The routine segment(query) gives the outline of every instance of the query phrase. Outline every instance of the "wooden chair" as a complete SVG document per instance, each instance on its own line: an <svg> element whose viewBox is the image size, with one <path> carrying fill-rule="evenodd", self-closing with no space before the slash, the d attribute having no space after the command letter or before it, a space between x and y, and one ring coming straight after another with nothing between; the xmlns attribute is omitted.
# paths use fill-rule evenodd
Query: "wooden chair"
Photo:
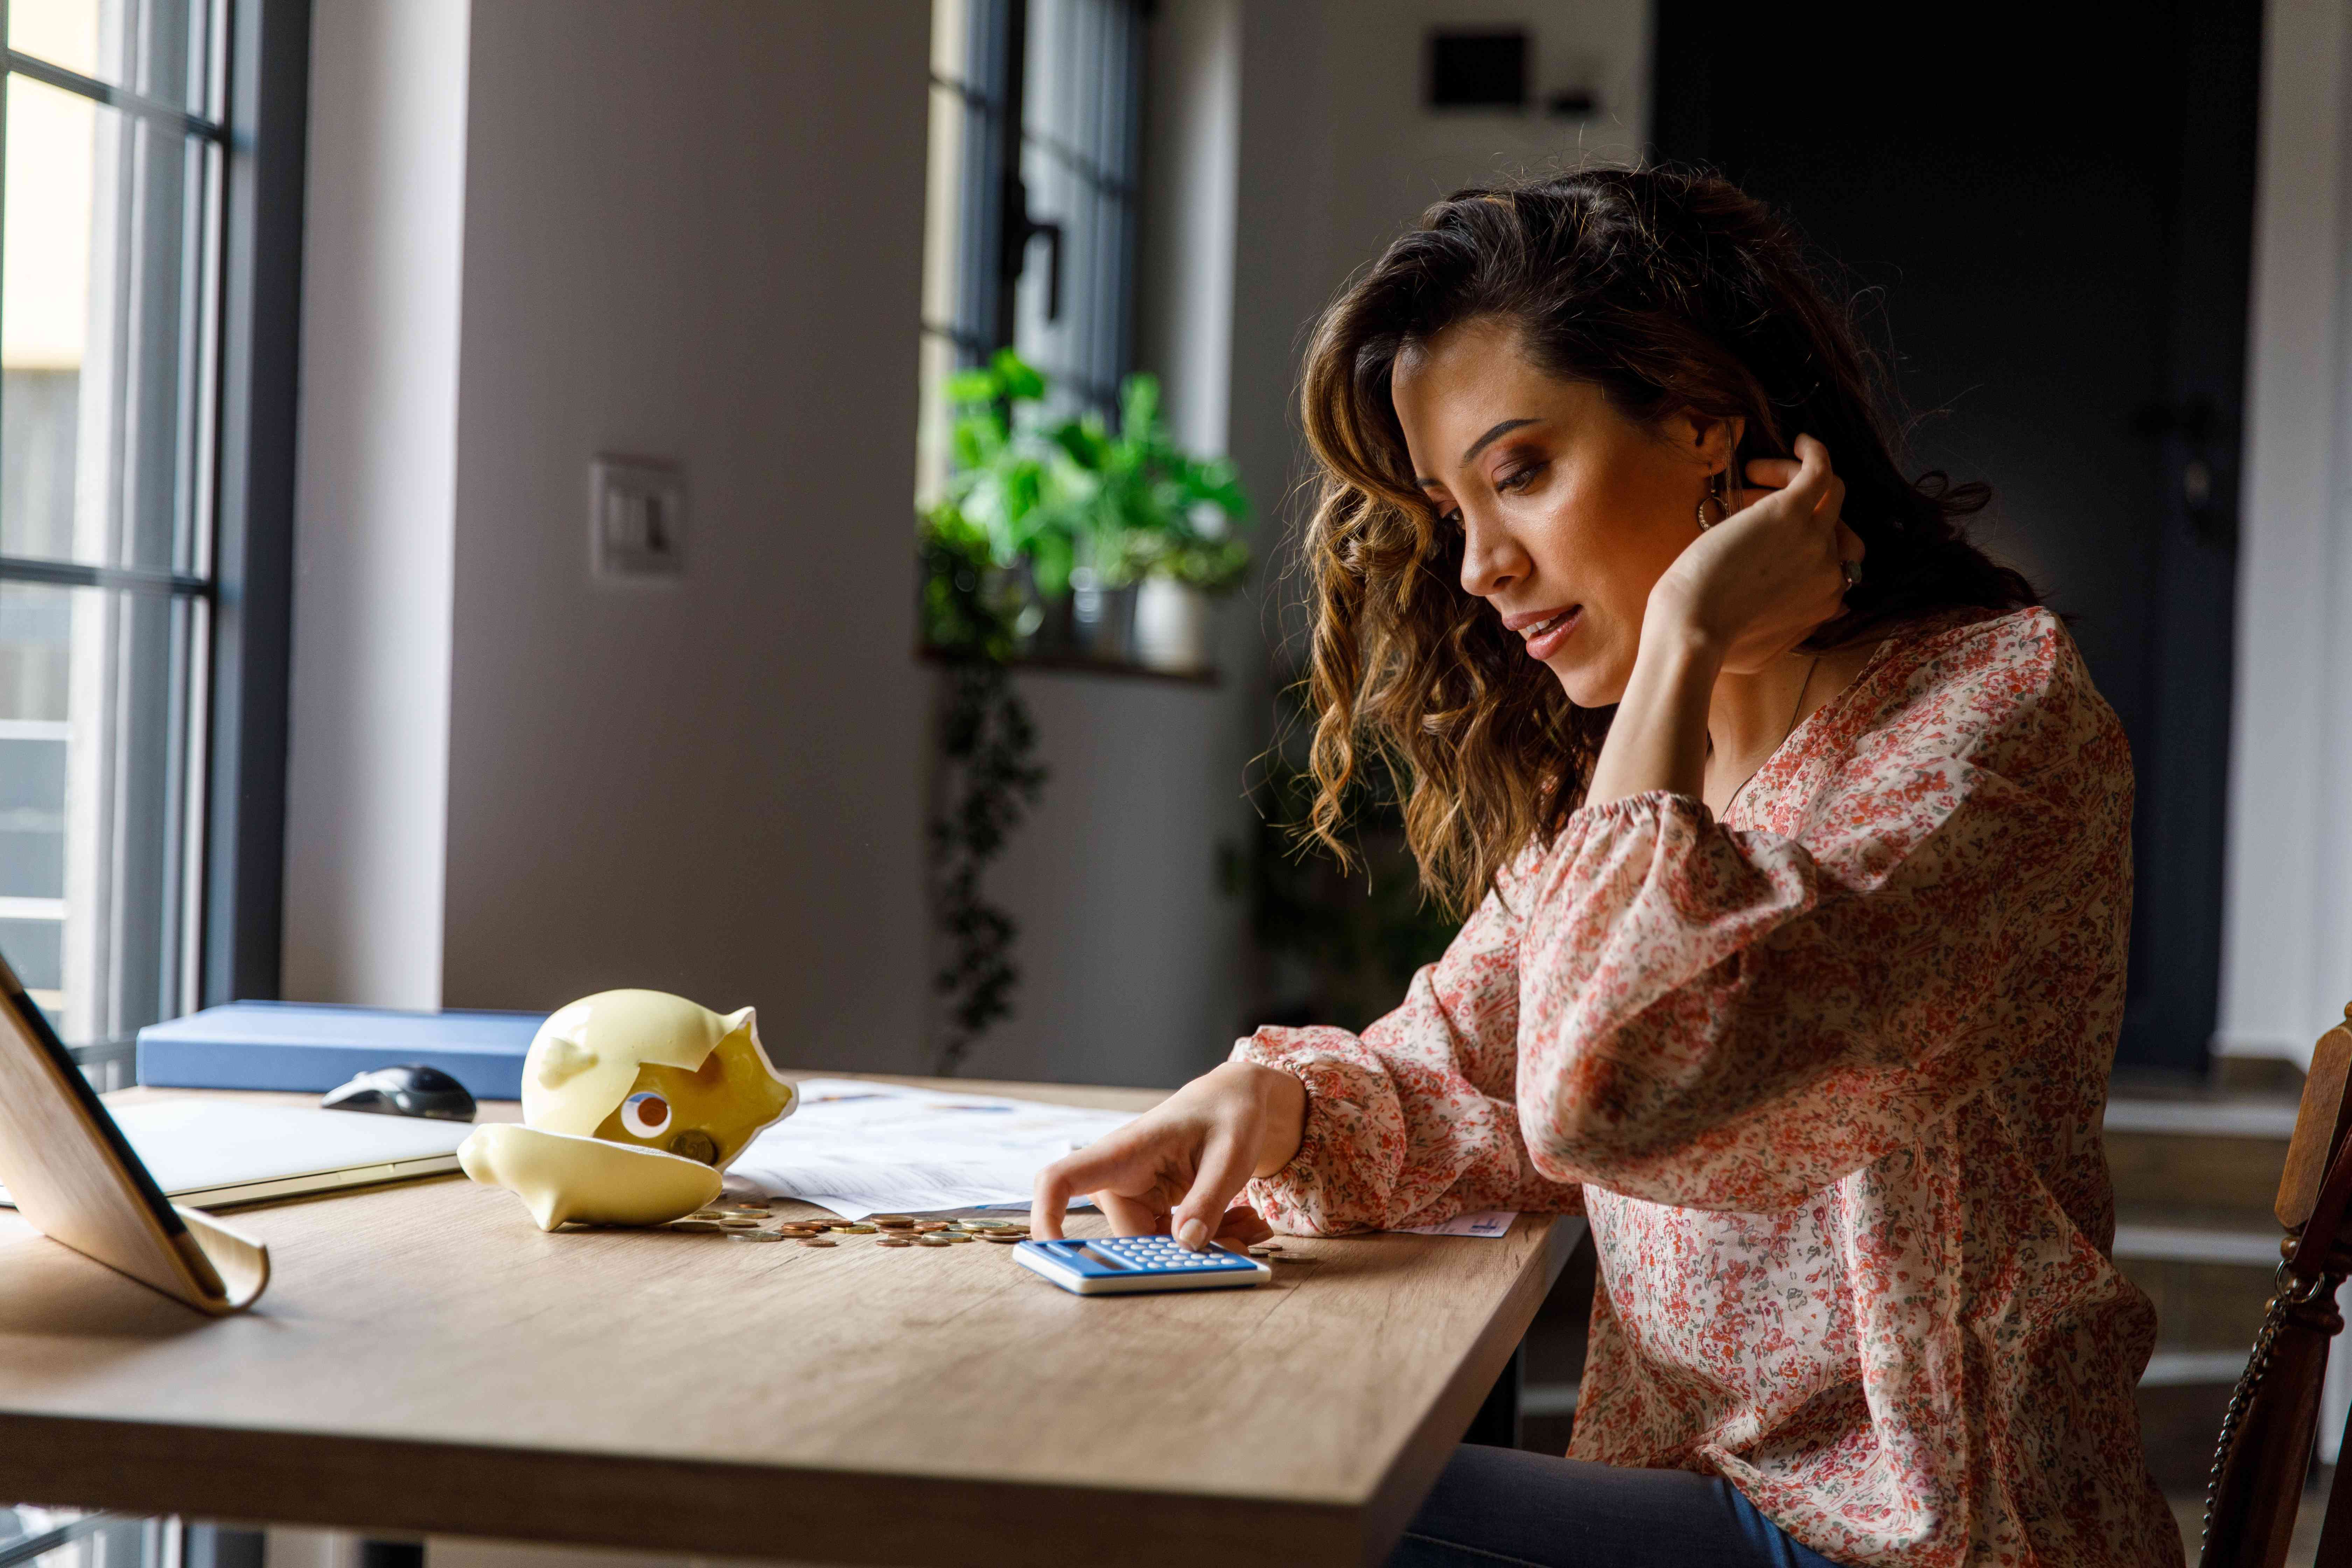
<svg viewBox="0 0 2352 1568"><path fill-rule="evenodd" d="M2345 1325L2335 1300L2336 1288L2352 1271L2352 1100L2346 1092L2352 1075L2352 1006L2347 1006L2347 1020L2318 1039L2307 1077L2273 1212L2285 1231L2276 1289L2224 1418L2208 1490L2201 1568L2280 1568L2285 1558L2308 1473L2330 1341ZM2330 1494L2315 1568L2352 1568L2352 1491L2340 1476Z"/></svg>

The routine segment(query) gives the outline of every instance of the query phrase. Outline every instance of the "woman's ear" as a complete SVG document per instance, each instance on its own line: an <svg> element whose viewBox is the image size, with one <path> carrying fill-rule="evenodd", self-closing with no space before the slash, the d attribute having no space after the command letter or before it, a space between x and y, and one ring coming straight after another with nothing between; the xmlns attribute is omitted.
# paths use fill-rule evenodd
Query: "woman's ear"
<svg viewBox="0 0 2352 1568"><path fill-rule="evenodd" d="M1710 473L1725 470L1731 464L1746 428L1743 416L1714 416L1685 408L1668 417L1665 427L1674 445L1704 470ZM1730 481L1736 486L1745 483L1743 476L1733 474Z"/></svg>

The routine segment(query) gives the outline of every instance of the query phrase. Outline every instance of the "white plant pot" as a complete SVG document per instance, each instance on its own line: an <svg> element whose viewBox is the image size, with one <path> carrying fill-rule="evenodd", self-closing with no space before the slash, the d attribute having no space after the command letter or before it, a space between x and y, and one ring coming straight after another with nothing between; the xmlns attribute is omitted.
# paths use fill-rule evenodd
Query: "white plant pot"
<svg viewBox="0 0 2352 1568"><path fill-rule="evenodd" d="M1137 659L1148 668L1176 673L1199 673L1210 668L1209 637L1211 608L1207 596L1195 588L1171 578L1154 576L1141 583L1135 605L1134 637Z"/></svg>

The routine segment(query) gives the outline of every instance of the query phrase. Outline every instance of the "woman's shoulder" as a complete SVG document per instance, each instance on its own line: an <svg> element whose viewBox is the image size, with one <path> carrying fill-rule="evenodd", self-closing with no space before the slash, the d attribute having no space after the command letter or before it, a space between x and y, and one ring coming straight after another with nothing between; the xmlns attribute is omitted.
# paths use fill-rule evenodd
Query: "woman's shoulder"
<svg viewBox="0 0 2352 1568"><path fill-rule="evenodd" d="M2062 617L2039 605L2010 610L1965 610L1943 613L1895 627L1865 670L1864 731L1946 755L1957 755L2015 776L2066 756L2128 771L2128 755L2118 721L2097 689Z"/></svg>

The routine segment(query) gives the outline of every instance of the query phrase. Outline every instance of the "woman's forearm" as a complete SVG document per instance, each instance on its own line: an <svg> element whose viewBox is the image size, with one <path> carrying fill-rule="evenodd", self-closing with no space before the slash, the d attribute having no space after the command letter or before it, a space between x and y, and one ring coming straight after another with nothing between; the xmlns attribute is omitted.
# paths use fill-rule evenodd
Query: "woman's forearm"
<svg viewBox="0 0 2352 1568"><path fill-rule="evenodd" d="M1636 661L1588 787L1585 804L1601 804L1656 789L1699 797L1705 787L1710 700L1723 658L1720 649L1680 617L1654 613L1645 621Z"/></svg>

